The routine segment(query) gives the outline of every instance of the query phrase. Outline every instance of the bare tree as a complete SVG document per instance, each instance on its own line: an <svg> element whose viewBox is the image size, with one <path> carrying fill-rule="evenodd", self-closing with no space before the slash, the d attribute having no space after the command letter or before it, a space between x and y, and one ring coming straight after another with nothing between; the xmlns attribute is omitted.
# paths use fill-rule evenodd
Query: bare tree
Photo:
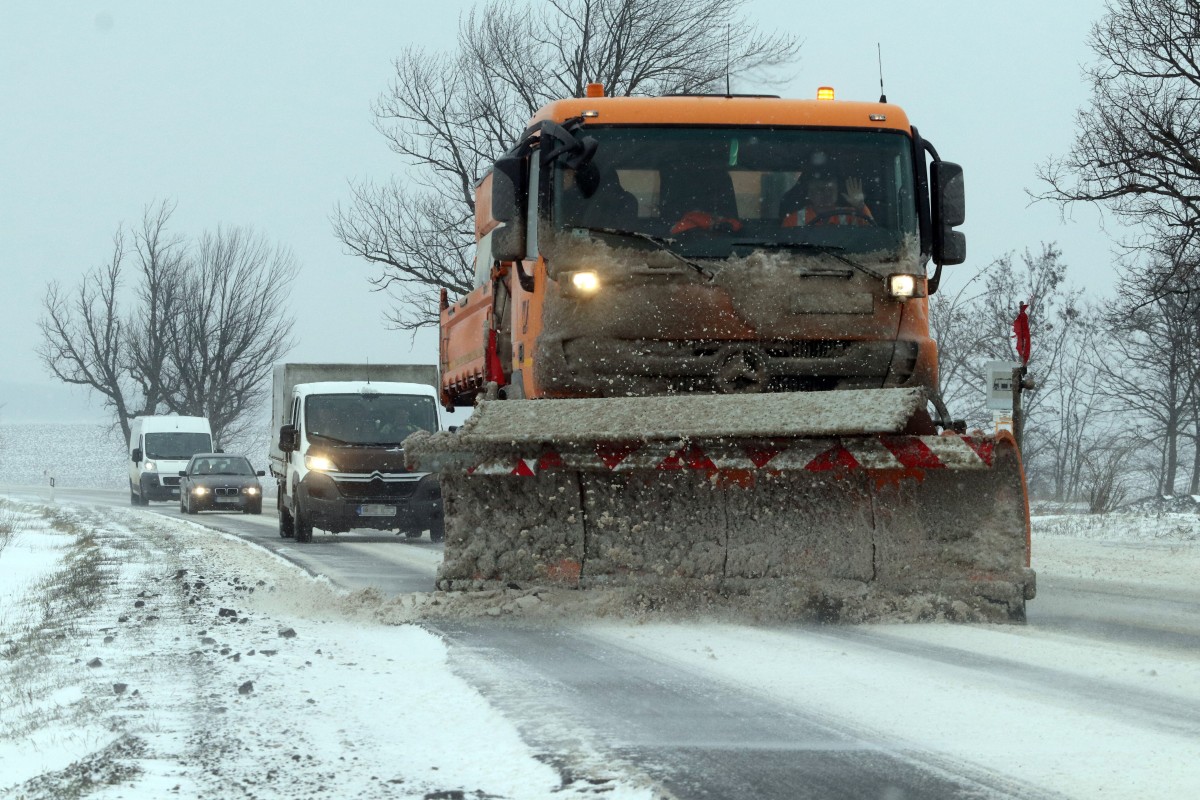
<svg viewBox="0 0 1200 800"><path fill-rule="evenodd" d="M991 425L991 413L984 408L986 389L982 366L987 353L995 349L992 339L997 335L992 328L981 324L985 288L984 283L988 271L999 263L994 261L975 273L954 292L946 282L929 300L931 334L937 343L938 355L939 391L944 402L957 418L965 419L970 427L981 428Z"/></svg>
<svg viewBox="0 0 1200 800"><path fill-rule="evenodd" d="M1105 391L1114 401L1130 411L1136 421L1132 428L1142 443L1158 452L1157 491L1161 494L1174 494L1180 463L1180 446L1188 437L1195 438L1197 378L1200 370L1200 292L1171 292L1146 300L1147 290L1160 284L1163 269L1143 270L1129 284L1129 292L1123 302L1111 309L1105 318L1110 356L1102 365Z"/></svg>
<svg viewBox="0 0 1200 800"><path fill-rule="evenodd" d="M234 439L257 421L251 415L260 406L271 365L290 349L292 321L285 301L297 268L290 252L269 248L263 240L238 228L204 235L194 247L166 230L175 204L163 203L146 208L140 228L130 232L119 227L108 264L86 273L79 287L70 293L54 282L47 287L40 324L43 339L37 353L49 371L61 381L90 388L101 396L127 441L133 416L169 412L208 416L218 443ZM131 290L123 286L130 253L138 261L137 283ZM127 313L121 310L123 297L133 308Z"/></svg>
<svg viewBox="0 0 1200 800"><path fill-rule="evenodd" d="M164 401L164 387L162 383L169 355L168 323L175 318L182 295L184 270L185 244L182 238L168 233L167 226L175 207L173 202L164 201L145 210L140 229L133 232L134 252L141 274L135 292L134 307L126 326L127 372L140 391L141 397L139 413L153 413Z"/></svg>
<svg viewBox="0 0 1200 800"><path fill-rule="evenodd" d="M1159 255L1195 252L1200 236L1200 0L1113 0L1103 18L1092 27L1088 42L1098 60L1084 71L1092 86L1091 105L1076 114L1076 140L1067 155L1048 160L1037 172L1047 188L1038 197L1066 205L1077 202L1099 203L1114 213L1119 220L1138 229L1137 236L1125 244L1129 249ZM1153 296L1183 276L1171 270L1158 285L1146 287ZM1196 258L1173 259L1173 265L1192 271Z"/></svg>
<svg viewBox="0 0 1200 800"><path fill-rule="evenodd" d="M1033 346L1028 369L1038 388L1022 398L1026 421L1022 452L1032 486L1057 500L1076 500L1083 490L1084 470L1090 453L1107 441L1098 426L1106 421L1106 407L1096 389L1096 371L1086 356L1094 339L1081 306L1083 292L1066 284L1067 266L1055 244L1042 244L1038 251L1025 251L1018 260L1012 253L997 259L972 276L955 294L945 290L931 298L931 325L939 346L940 386L947 405L971 425L986 428L992 424L992 413L984 407L987 390L984 363L990 360L1017 361L1011 329L1021 301L1027 302Z"/></svg>
<svg viewBox="0 0 1200 800"><path fill-rule="evenodd" d="M513 0L491 0L460 22L458 48L453 54L432 54L420 48L406 49L395 62L395 81L375 104L376 127L411 170L407 186L361 183L354 187L349 206L334 209L333 230L349 252L379 267L371 283L395 299L389 322L398 329L411 330L436 322L439 288L460 295L472 287L474 188L492 162L517 140L530 116L543 104L557 98L582 96L589 82L603 82L607 95L620 96L725 91L727 80L793 61L799 49L797 40L782 34L764 35L744 19L745 0L555 0L535 6Z"/></svg>
<svg viewBox="0 0 1200 800"><path fill-rule="evenodd" d="M86 387L98 393L128 441L130 419L138 413L142 403L136 384L129 376L128 339L118 305L123 264L126 254L124 231L118 230L113 239L113 249L107 265L86 272L78 287L71 293L55 282L48 285L39 322L43 339L36 352L50 373L65 383Z"/></svg>
<svg viewBox="0 0 1200 800"><path fill-rule="evenodd" d="M264 239L237 227L204 234L186 263L178 311L167 324L169 353L164 377L169 385L163 401L174 412L208 417L218 446L247 434L247 427L258 423L252 413L262 408L271 366L288 352L294 344L290 339L294 320L286 314L288 291L298 269L290 251L270 247Z"/></svg>

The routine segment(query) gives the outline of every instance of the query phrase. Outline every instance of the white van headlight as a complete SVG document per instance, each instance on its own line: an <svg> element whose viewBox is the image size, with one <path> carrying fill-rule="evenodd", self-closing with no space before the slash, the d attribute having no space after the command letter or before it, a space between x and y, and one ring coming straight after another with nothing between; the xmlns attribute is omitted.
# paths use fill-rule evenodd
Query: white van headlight
<svg viewBox="0 0 1200 800"><path fill-rule="evenodd" d="M151 460L146 460L144 466L144 471L157 471L157 465L155 461Z"/></svg>
<svg viewBox="0 0 1200 800"><path fill-rule="evenodd" d="M316 471L325 472L336 471L337 467L327 456L320 455L305 454L305 465L307 469Z"/></svg>

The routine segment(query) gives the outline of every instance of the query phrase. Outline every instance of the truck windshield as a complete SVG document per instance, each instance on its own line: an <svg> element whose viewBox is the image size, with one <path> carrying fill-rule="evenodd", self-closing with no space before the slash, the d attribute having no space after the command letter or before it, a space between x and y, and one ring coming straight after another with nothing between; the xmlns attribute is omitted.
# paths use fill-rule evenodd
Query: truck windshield
<svg viewBox="0 0 1200 800"><path fill-rule="evenodd" d="M672 249L687 256L724 257L759 246L769 249L817 247L859 253L893 250L917 237L918 227L911 140L900 132L761 128L608 127L587 125L586 134L599 142L593 161L577 171L556 163L549 188L552 224L558 229L581 234L602 229L671 238Z"/></svg>
<svg viewBox="0 0 1200 800"><path fill-rule="evenodd" d="M166 432L144 434L144 452L146 458L187 460L197 453L212 452L212 444L210 435L206 433Z"/></svg>
<svg viewBox="0 0 1200 800"><path fill-rule="evenodd" d="M414 395L368 394L332 394L328 395L312 395L306 398L305 413L306 432L309 437L318 436L340 443L355 445L398 445L409 435L420 430L435 432L438 426L434 398Z"/></svg>

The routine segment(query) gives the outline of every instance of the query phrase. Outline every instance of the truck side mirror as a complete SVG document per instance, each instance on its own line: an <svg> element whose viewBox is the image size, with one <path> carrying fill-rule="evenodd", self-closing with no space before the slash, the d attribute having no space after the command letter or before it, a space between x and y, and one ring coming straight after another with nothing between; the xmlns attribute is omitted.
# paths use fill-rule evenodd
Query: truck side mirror
<svg viewBox="0 0 1200 800"><path fill-rule="evenodd" d="M256 476L261 477L265 476L265 471L263 470L257 470L255 473Z"/></svg>
<svg viewBox="0 0 1200 800"><path fill-rule="evenodd" d="M933 261L940 265L962 264L966 259L966 242L964 234L953 229L965 221L965 187L962 167L954 163L934 160L930 165L931 193L931 206L933 229Z"/></svg>
<svg viewBox="0 0 1200 800"><path fill-rule="evenodd" d="M279 433L279 449L285 452L290 452L297 449L297 430L294 425L288 424L281 426Z"/></svg>
<svg viewBox="0 0 1200 800"><path fill-rule="evenodd" d="M142 460L142 450L139 448L135 448L132 452L131 457L131 461L136 464Z"/></svg>
<svg viewBox="0 0 1200 800"><path fill-rule="evenodd" d="M504 224L492 231L491 242L492 258L502 261L518 261L526 256L525 208L527 195L525 159L514 155L505 155L495 162L491 175L491 217Z"/></svg>

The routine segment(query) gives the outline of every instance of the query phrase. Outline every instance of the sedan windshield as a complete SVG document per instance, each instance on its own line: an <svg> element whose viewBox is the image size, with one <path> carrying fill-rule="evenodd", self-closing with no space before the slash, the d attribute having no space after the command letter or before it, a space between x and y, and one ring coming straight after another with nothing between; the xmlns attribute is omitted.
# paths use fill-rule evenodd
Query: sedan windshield
<svg viewBox="0 0 1200 800"><path fill-rule="evenodd" d="M433 398L424 396L379 394L340 394L336 395L314 395L306 398L306 421L308 437L319 436L336 443L355 445L398 445L409 435L419 430L436 431L438 422Z"/></svg>
<svg viewBox="0 0 1200 800"><path fill-rule="evenodd" d="M578 170L556 163L550 186L552 224L560 230L595 233L598 229L636 234L627 239L666 238L674 251L691 256L723 257L749 249L823 248L860 253L894 249L918 234L911 141L902 133L882 131L859 132L793 129L598 127L588 125L584 132L599 142L594 158Z"/></svg>
<svg viewBox="0 0 1200 800"><path fill-rule="evenodd" d="M214 456L194 459L189 470L189 474L197 475L255 475L254 471L249 462L246 458L237 456Z"/></svg>

